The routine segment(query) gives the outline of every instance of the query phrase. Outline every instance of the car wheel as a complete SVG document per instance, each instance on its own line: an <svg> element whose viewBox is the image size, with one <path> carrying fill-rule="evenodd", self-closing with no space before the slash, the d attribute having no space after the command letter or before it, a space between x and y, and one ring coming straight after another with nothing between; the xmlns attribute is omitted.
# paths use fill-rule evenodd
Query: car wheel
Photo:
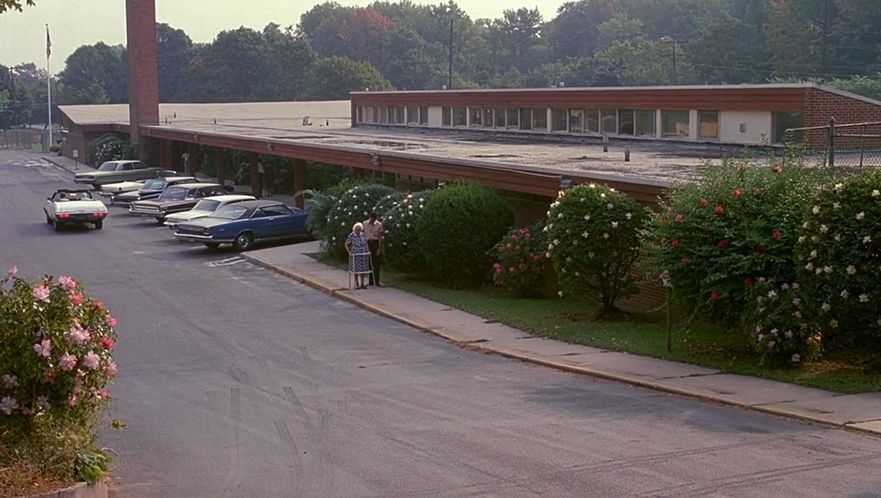
<svg viewBox="0 0 881 498"><path fill-rule="evenodd" d="M233 242L233 248L237 251L246 251L252 246L253 242L253 235L249 232L244 232L239 234Z"/></svg>
<svg viewBox="0 0 881 498"><path fill-rule="evenodd" d="M98 220L94 223L95 229L100 230L103 228L103 220Z"/></svg>
<svg viewBox="0 0 881 498"><path fill-rule="evenodd" d="M164 217L158 217L154 218L156 219L158 223L164 223L165 219Z"/></svg>
<svg viewBox="0 0 881 498"><path fill-rule="evenodd" d="M62 224L55 221L53 224L54 229L56 232L60 232L62 228Z"/></svg>
<svg viewBox="0 0 881 498"><path fill-rule="evenodd" d="M50 225L52 225L52 220L49 216L48 214L45 214L46 219L46 223Z"/></svg>
<svg viewBox="0 0 881 498"><path fill-rule="evenodd" d="M218 248L220 244L218 243L211 242L207 242L203 244L210 249L216 249Z"/></svg>

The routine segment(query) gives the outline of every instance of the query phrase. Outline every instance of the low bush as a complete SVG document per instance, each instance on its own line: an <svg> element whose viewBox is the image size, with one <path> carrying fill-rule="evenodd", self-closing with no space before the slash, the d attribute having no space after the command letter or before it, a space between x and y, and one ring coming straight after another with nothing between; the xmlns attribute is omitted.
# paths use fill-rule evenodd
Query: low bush
<svg viewBox="0 0 881 498"><path fill-rule="evenodd" d="M548 261L545 255L545 245L542 235L542 231L536 227L514 228L492 249L496 261L493 266L493 281L495 285L504 288L511 295L517 297L529 297L539 295L543 287L543 283L549 269Z"/></svg>
<svg viewBox="0 0 881 498"><path fill-rule="evenodd" d="M831 347L863 346L878 343L881 338L881 226L881 172L875 171L821 188L805 212L805 216L794 256L799 269L799 281L803 284L805 299L810 307L820 311L818 320Z"/></svg>
<svg viewBox="0 0 881 498"><path fill-rule="evenodd" d="M780 365L799 366L820 358L822 343L822 335L813 324L812 316L815 310L806 305L800 283L780 283L760 277L751 290L752 308L746 316L748 324L755 327L751 332L756 352L763 363L773 366Z"/></svg>
<svg viewBox="0 0 881 498"><path fill-rule="evenodd" d="M512 210L496 192L485 187L473 184L455 183L439 189L427 202L416 227L418 245L426 261L420 271L426 276L453 287L474 287L487 280L490 276L488 269L492 262L488 252L508 230L514 219Z"/></svg>
<svg viewBox="0 0 881 498"><path fill-rule="evenodd" d="M409 272L419 271L424 265L423 253L419 249L416 237L416 226L427 202L435 192L434 189L408 194L384 214L383 223L385 233L383 247L385 260L389 265L401 270Z"/></svg>
<svg viewBox="0 0 881 498"><path fill-rule="evenodd" d="M100 137L91 144L91 152L90 157L93 165L97 166L106 161L128 159L134 158L134 149L129 141L116 134L109 133Z"/></svg>
<svg viewBox="0 0 881 498"><path fill-rule="evenodd" d="M826 175L823 171L803 167L795 160L784 168L778 165L769 167L747 162L726 161L722 166L706 168L696 181L671 189L661 203L661 210L654 218L653 230L649 240L649 261L659 273L668 274L674 295L693 315L705 310L727 325L739 324L743 313L747 311L750 286L760 278L790 283L796 278L792 255L800 223L800 213Z"/></svg>
<svg viewBox="0 0 881 498"><path fill-rule="evenodd" d="M116 337L114 330L115 322L102 303L87 296L81 286L69 277L46 277L34 284L18 277L14 268L0 281L0 434L0 469L10 467L29 468L63 481L72 478L95 482L107 468L107 457L98 449L94 428L110 397L106 387L117 371L112 355Z"/></svg>
<svg viewBox="0 0 881 498"><path fill-rule="evenodd" d="M330 210L327 216L327 223L325 228L327 244L326 251L328 255L339 258L345 258L346 254L344 242L352 230L352 226L357 222L362 222L367 219L370 213L383 198L393 193L394 189L385 185L373 184L365 184L352 187L343 192Z"/></svg>
<svg viewBox="0 0 881 498"><path fill-rule="evenodd" d="M616 300L636 292L631 270L639 255L641 231L645 228L648 217L647 211L630 197L606 186L593 184L580 184L569 190L561 191L548 212L548 221L546 227L547 255L553 264L562 292L601 303L603 313L615 310Z"/></svg>

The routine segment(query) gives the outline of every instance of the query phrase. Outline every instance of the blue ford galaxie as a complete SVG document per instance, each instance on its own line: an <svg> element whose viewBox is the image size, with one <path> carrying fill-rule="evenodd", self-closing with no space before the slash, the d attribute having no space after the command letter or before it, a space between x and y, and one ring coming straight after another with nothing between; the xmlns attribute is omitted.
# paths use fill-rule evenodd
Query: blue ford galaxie
<svg viewBox="0 0 881 498"><path fill-rule="evenodd" d="M230 204L221 208L210 216L180 223L174 236L179 239L200 242L211 248L215 248L222 244L232 244L233 248L239 251L249 250L255 242L295 237L308 235L306 224L307 213L297 208L292 208L278 201L266 200L253 200Z"/></svg>

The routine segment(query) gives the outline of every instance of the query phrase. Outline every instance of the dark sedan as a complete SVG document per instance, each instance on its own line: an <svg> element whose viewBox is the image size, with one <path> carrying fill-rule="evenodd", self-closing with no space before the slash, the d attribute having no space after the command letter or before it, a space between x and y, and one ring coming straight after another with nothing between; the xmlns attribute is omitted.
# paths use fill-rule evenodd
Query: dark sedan
<svg viewBox="0 0 881 498"><path fill-rule="evenodd" d="M242 251L250 249L255 242L282 239L308 235L306 224L307 213L297 208L292 208L278 201L266 200L242 201L225 206L211 216L179 224L175 237L182 240L201 242L212 249L222 244L231 244L235 250Z"/></svg>
<svg viewBox="0 0 881 498"><path fill-rule="evenodd" d="M139 200L147 200L157 198L168 187L172 185L197 182L197 178L190 176L169 176L171 177L158 178L147 180L141 188L136 191L126 192L110 196L111 205L127 205Z"/></svg>
<svg viewBox="0 0 881 498"><path fill-rule="evenodd" d="M190 183L171 186L167 188L155 199L132 202L129 207L129 212L133 215L154 217L160 222L164 221L166 215L191 210L202 198L229 193L227 188L215 183Z"/></svg>

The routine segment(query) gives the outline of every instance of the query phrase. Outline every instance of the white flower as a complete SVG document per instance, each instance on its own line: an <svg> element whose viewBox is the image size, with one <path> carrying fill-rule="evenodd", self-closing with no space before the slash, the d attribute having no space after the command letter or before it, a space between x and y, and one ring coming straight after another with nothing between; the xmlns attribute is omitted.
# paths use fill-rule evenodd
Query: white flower
<svg viewBox="0 0 881 498"><path fill-rule="evenodd" d="M838 202L834 202L833 204L833 208L834 210L838 210L840 207L840 203Z"/></svg>
<svg viewBox="0 0 881 498"><path fill-rule="evenodd" d="M588 238L589 236L589 232L585 231L583 232L581 233L583 234L581 234L583 238Z"/></svg>
<svg viewBox="0 0 881 498"><path fill-rule="evenodd" d="M843 189L843 185L842 183L838 183L834 185L834 190L837 192L841 191Z"/></svg>
<svg viewBox="0 0 881 498"><path fill-rule="evenodd" d="M803 243L805 240L806 239L805 236L799 236L798 239L798 243Z"/></svg>
<svg viewBox="0 0 881 498"><path fill-rule="evenodd" d="M797 297L796 297L792 299L792 304L796 306L799 306L801 303L801 299Z"/></svg>
<svg viewBox="0 0 881 498"><path fill-rule="evenodd" d="M788 290L790 289L790 285L788 283L784 283L781 285L781 289L784 290Z"/></svg>
<svg viewBox="0 0 881 498"><path fill-rule="evenodd" d="M862 303L866 303L869 301L869 297L868 295L864 293L859 295L859 301Z"/></svg>
<svg viewBox="0 0 881 498"><path fill-rule="evenodd" d="M7 396L0 400L0 412L1 412L7 415L11 415L11 413L19 407L17 399Z"/></svg>
<svg viewBox="0 0 881 498"><path fill-rule="evenodd" d="M809 262L804 268L808 271L813 271L814 267L813 263Z"/></svg>
<svg viewBox="0 0 881 498"><path fill-rule="evenodd" d="M872 197L877 197L881 196L881 192L879 192L879 190L875 189L877 190L873 190L871 194Z"/></svg>
<svg viewBox="0 0 881 498"><path fill-rule="evenodd" d="M841 298L846 299L849 297L849 293L847 289L843 289L839 294Z"/></svg>
<svg viewBox="0 0 881 498"><path fill-rule="evenodd" d="M607 239L611 236L607 233L603 233L603 238L605 239Z"/></svg>
<svg viewBox="0 0 881 498"><path fill-rule="evenodd" d="M606 198L606 194L605 193L601 193L600 196L600 198L604 199Z"/></svg>
<svg viewBox="0 0 881 498"><path fill-rule="evenodd" d="M589 258L593 258L595 255L595 253L591 251L592 252L588 252L588 256Z"/></svg>
<svg viewBox="0 0 881 498"><path fill-rule="evenodd" d="M551 243L555 246L559 245L560 244L560 240L558 239L556 239Z"/></svg>
<svg viewBox="0 0 881 498"><path fill-rule="evenodd" d="M841 239L841 238L840 234L836 234L834 237L835 242L836 241L840 241Z"/></svg>
<svg viewBox="0 0 881 498"><path fill-rule="evenodd" d="M770 330L770 334L776 336L778 334L778 330L777 328L773 328Z"/></svg>
<svg viewBox="0 0 881 498"><path fill-rule="evenodd" d="M563 213L559 213L557 217L559 219L560 219L564 218L564 214Z"/></svg>
<svg viewBox="0 0 881 498"><path fill-rule="evenodd" d="M823 269L818 267L815 271L816 276L817 275L821 275L823 273Z"/></svg>
<svg viewBox="0 0 881 498"><path fill-rule="evenodd" d="M610 203L608 205L607 203L607 207L610 211L611 210L614 208L614 205Z"/></svg>
<svg viewBox="0 0 881 498"><path fill-rule="evenodd" d="M628 220L631 220L632 218L632 214L629 212L625 214L625 218Z"/></svg>
<svg viewBox="0 0 881 498"><path fill-rule="evenodd" d="M816 205L812 207L812 213L815 214L815 215L820 213L820 206Z"/></svg>
<svg viewBox="0 0 881 498"><path fill-rule="evenodd" d="M596 184L592 183L590 185L589 183L589 188L593 189L596 188Z"/></svg>
<svg viewBox="0 0 881 498"><path fill-rule="evenodd" d="M860 212L855 216L856 220L860 221L864 219L865 218L865 214L864 212Z"/></svg>
<svg viewBox="0 0 881 498"><path fill-rule="evenodd" d="M831 308L830 304L827 302L822 304L821 308L824 312L828 312Z"/></svg>
<svg viewBox="0 0 881 498"><path fill-rule="evenodd" d="M590 214L587 214L582 218L586 221L590 221L591 217Z"/></svg>
<svg viewBox="0 0 881 498"><path fill-rule="evenodd" d="M829 228L828 227L827 225L823 224L821 225L820 225L819 229L821 233L827 233Z"/></svg>
<svg viewBox="0 0 881 498"><path fill-rule="evenodd" d="M813 259L817 257L818 253L817 254L817 250L812 250L809 255L809 259Z"/></svg>
<svg viewBox="0 0 881 498"><path fill-rule="evenodd" d="M792 363L796 363L800 362L800 356L798 353L794 353L791 358Z"/></svg>
<svg viewBox="0 0 881 498"><path fill-rule="evenodd" d="M869 237L868 235L863 238L863 243L866 244L871 243L872 240L870 236Z"/></svg>
<svg viewBox="0 0 881 498"><path fill-rule="evenodd" d="M784 332L784 337L788 339L791 339L793 336L793 332L790 330L788 330Z"/></svg>
<svg viewBox="0 0 881 498"><path fill-rule="evenodd" d="M848 275L853 275L857 273L857 272L856 268L852 265L849 265L846 270Z"/></svg>
<svg viewBox="0 0 881 498"><path fill-rule="evenodd" d="M776 299L777 298L777 294L774 290L770 290L767 294L767 297L772 300Z"/></svg>
<svg viewBox="0 0 881 498"><path fill-rule="evenodd" d="M612 228L617 228L619 224L618 222L614 221L610 223Z"/></svg>
<svg viewBox="0 0 881 498"><path fill-rule="evenodd" d="M3 374L0 380L7 389L12 389L18 386L18 381L16 375L7 374Z"/></svg>

